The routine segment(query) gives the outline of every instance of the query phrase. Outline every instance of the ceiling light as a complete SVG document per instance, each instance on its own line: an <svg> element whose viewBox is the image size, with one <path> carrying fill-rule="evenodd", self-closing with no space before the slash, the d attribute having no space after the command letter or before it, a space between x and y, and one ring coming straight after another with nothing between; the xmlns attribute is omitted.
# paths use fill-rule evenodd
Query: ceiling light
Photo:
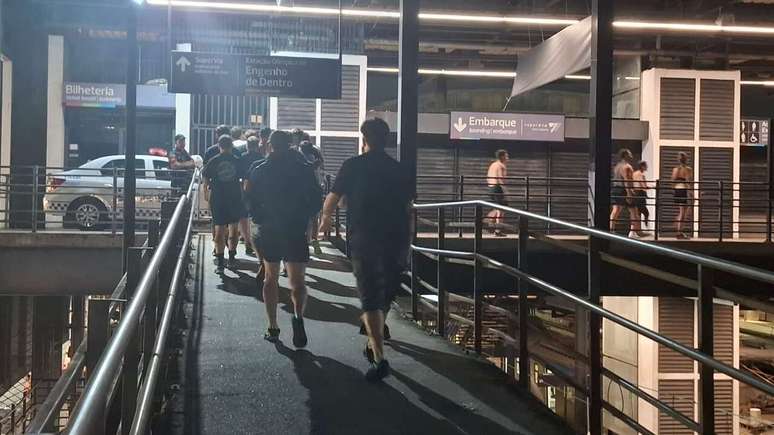
<svg viewBox="0 0 774 435"><path fill-rule="evenodd" d="M765 86L774 87L774 81L770 80L761 81L751 80L743 80L739 82L742 85L761 86Z"/></svg>
<svg viewBox="0 0 774 435"><path fill-rule="evenodd" d="M418 70L419 74L432 75L460 76L477 77L511 78L516 76L516 72L500 71L488 71L466 70L457 70L435 69L425 69L421 68Z"/></svg>
<svg viewBox="0 0 774 435"><path fill-rule="evenodd" d="M419 13L419 18L424 20L445 21L475 22L492 23L530 24L541 25L548 25L567 26L577 23L578 19L568 19L548 18L521 16L485 16L481 15L434 13Z"/></svg>
<svg viewBox="0 0 774 435"><path fill-rule="evenodd" d="M742 26L727 26L716 24L683 23L667 22L652 22L630 21L614 21L613 26L618 28L629 29L652 30L659 30L682 31L700 33L742 33L765 34L774 34L774 27Z"/></svg>
<svg viewBox="0 0 774 435"><path fill-rule="evenodd" d="M397 73L399 72L399 68L393 67L368 67L367 70L369 72L373 72L392 73Z"/></svg>
<svg viewBox="0 0 774 435"><path fill-rule="evenodd" d="M567 75L563 78L567 79L572 80L591 80L591 76L589 75Z"/></svg>

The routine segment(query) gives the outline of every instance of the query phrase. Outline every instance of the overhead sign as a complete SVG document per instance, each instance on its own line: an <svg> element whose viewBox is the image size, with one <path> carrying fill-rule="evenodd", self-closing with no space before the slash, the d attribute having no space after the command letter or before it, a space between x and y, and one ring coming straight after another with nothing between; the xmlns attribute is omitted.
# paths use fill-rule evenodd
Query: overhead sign
<svg viewBox="0 0 774 435"><path fill-rule="evenodd" d="M125 105L126 99L126 85L114 84L88 83L65 83L64 90L64 105L70 107L82 107L113 108Z"/></svg>
<svg viewBox="0 0 774 435"><path fill-rule="evenodd" d="M770 124L769 120L757 119L742 119L741 123L740 138L740 144L750 146L764 146L769 145Z"/></svg>
<svg viewBox="0 0 774 435"><path fill-rule="evenodd" d="M477 140L484 139L507 140L536 141L565 141L565 118L561 115L528 114L512 113L450 112L450 139L468 139Z"/></svg>
<svg viewBox="0 0 774 435"><path fill-rule="evenodd" d="M339 59L246 55L173 51L171 59L172 73L169 85L170 92L181 93L230 95L259 94L286 97L340 99L341 65Z"/></svg>

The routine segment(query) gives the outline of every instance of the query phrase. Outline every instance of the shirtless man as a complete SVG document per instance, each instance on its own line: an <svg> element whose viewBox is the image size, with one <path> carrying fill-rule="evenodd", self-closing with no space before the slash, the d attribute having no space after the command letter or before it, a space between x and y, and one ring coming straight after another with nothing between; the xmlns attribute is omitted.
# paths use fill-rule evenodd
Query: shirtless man
<svg viewBox="0 0 774 435"><path fill-rule="evenodd" d="M495 152L496 160L491 163L487 172L487 182L491 201L497 204L508 206L504 187L505 179L507 173L506 162L510 159L507 151L500 149ZM497 226L502 223L504 213L500 210L494 209L487 214L487 218L491 220L495 228L494 233L497 236L505 236Z"/></svg>
<svg viewBox="0 0 774 435"><path fill-rule="evenodd" d="M630 150L624 148L619 151L619 160L614 169L614 179L611 185L611 201L613 205L610 217L610 231L614 232L617 219L624 208L628 208L630 225L629 237L636 238L646 236L641 230L637 207L634 202L633 173L633 169L631 163L633 156Z"/></svg>
<svg viewBox="0 0 774 435"><path fill-rule="evenodd" d="M647 207L647 192L648 188L646 175L648 168L648 164L644 161L640 161L637 165L637 169L633 173L633 182L634 204L637 208L638 212L637 217L638 221L642 216L645 220L640 222L641 228L647 228L649 219L649 211Z"/></svg>

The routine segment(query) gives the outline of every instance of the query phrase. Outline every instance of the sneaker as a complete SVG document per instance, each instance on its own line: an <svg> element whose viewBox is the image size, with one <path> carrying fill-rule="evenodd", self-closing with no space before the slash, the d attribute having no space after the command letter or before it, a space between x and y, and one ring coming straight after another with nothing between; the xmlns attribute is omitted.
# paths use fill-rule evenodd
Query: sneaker
<svg viewBox="0 0 774 435"><path fill-rule="evenodd" d="M282 272L281 270L281 275L282 277L286 277L287 279L288 275L287 268L283 267Z"/></svg>
<svg viewBox="0 0 774 435"><path fill-rule="evenodd" d="M245 248L245 255L251 257L256 257L256 254L252 247L248 245Z"/></svg>
<svg viewBox="0 0 774 435"><path fill-rule="evenodd" d="M372 364L375 362L374 354L368 343L366 343L365 350L364 348L363 354L367 361Z"/></svg>
<svg viewBox="0 0 774 435"><path fill-rule="evenodd" d="M319 255L323 253L322 249L318 240L313 240L312 242L313 252L317 255Z"/></svg>
<svg viewBox="0 0 774 435"><path fill-rule="evenodd" d="M227 263L228 267L228 268L233 269L237 267L238 265L238 259L237 261L236 257L230 256Z"/></svg>
<svg viewBox="0 0 774 435"><path fill-rule="evenodd" d="M217 256L216 259L216 273L221 274L224 272L225 268L225 262L223 256Z"/></svg>
<svg viewBox="0 0 774 435"><path fill-rule="evenodd" d="M279 342L280 329L278 328L268 328L267 331L264 336L264 339L272 343L276 343Z"/></svg>
<svg viewBox="0 0 774 435"><path fill-rule="evenodd" d="M293 335L293 343L296 348L302 348L306 346L308 341L304 326L303 318L293 317L292 321Z"/></svg>
<svg viewBox="0 0 774 435"><path fill-rule="evenodd" d="M389 364L387 360L383 360L378 363L373 363L365 374L366 380L370 382L375 382L380 381L390 375L390 368Z"/></svg>

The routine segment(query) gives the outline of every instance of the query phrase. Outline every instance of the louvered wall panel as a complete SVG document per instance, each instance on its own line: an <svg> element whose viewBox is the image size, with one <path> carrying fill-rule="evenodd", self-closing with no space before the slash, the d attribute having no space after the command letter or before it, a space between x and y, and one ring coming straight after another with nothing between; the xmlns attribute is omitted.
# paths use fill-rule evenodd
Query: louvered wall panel
<svg viewBox="0 0 774 435"><path fill-rule="evenodd" d="M345 160L358 154L358 139L345 137L322 137L322 141L321 148L323 155L326 173L337 174L342 164Z"/></svg>
<svg viewBox="0 0 774 435"><path fill-rule="evenodd" d="M253 126L250 119L254 115L262 116L265 121L267 117L267 98L262 96L237 96L215 95L203 95L193 94L191 100L191 137L189 141L193 154L203 154L207 147L215 143L214 132L216 126L223 124L231 126L235 125L244 127Z"/></svg>
<svg viewBox="0 0 774 435"><path fill-rule="evenodd" d="M431 202L455 200L457 189L455 185L457 182L457 177L455 174L455 153L452 148L444 147L421 147L418 149L417 174L417 188L418 200L424 202Z"/></svg>
<svg viewBox="0 0 774 435"><path fill-rule="evenodd" d="M699 157L700 178L699 195L700 236L714 238L719 236L721 208L723 215L724 236L730 236L732 231L733 203L733 148L700 148ZM721 205L721 191L720 180L724 183L722 189L722 208Z"/></svg>
<svg viewBox="0 0 774 435"><path fill-rule="evenodd" d="M693 148L689 147L684 147L662 146L660 149L660 178L662 181L657 192L658 198L659 235L672 237L676 236L675 225L679 209L674 200L674 184L670 182L672 171L674 167L678 165L678 152L685 152L688 156L688 166L695 170L694 163ZM684 228L691 229L690 224L686 222Z"/></svg>
<svg viewBox="0 0 774 435"><path fill-rule="evenodd" d="M733 405L733 384L731 380L715 380L715 421L716 429L715 433L718 435L731 435L733 432L733 416L735 412Z"/></svg>
<svg viewBox="0 0 774 435"><path fill-rule="evenodd" d="M341 82L342 84L341 100L321 100L321 122L322 130L331 131L358 131L359 127L359 115L360 71L360 67L355 65L343 65Z"/></svg>
<svg viewBox="0 0 774 435"><path fill-rule="evenodd" d="M278 98L277 107L277 128L281 130L291 130L297 128L304 130L315 130L316 126L315 118L316 116L316 99L286 98Z"/></svg>
<svg viewBox="0 0 774 435"><path fill-rule="evenodd" d="M663 297L658 299L658 311L659 315L658 324L658 333L689 347L693 347L694 337L694 304L692 300L681 298ZM692 373L695 365L691 359L659 344L658 349L659 372L664 373Z"/></svg>
<svg viewBox="0 0 774 435"><path fill-rule="evenodd" d="M728 80L722 80L702 79L700 82L700 127L699 136L701 140L714 141L725 141L732 142L734 139L733 135L734 131L734 115L735 85L734 81Z"/></svg>
<svg viewBox="0 0 774 435"><path fill-rule="evenodd" d="M695 410L694 399L694 380L659 380L659 391L658 398L689 418L693 419ZM682 434L695 434L691 430L687 428L681 423L663 412L659 412L659 434L677 435Z"/></svg>
<svg viewBox="0 0 774 435"><path fill-rule="evenodd" d="M695 80L680 78L661 78L660 111L660 139L693 140L695 136Z"/></svg>
<svg viewBox="0 0 774 435"><path fill-rule="evenodd" d="M733 326L733 307L725 305L721 305L715 304L714 309L714 357L719 360L729 365L733 365L733 354L734 350L733 343L733 337L734 333Z"/></svg>
<svg viewBox="0 0 774 435"><path fill-rule="evenodd" d="M550 216L562 220L585 226L588 222L588 196L587 183L569 181L553 180L550 188L552 197L550 208ZM550 158L550 172L552 178L579 178L584 180L588 177L589 157L587 153L569 152L552 152Z"/></svg>

